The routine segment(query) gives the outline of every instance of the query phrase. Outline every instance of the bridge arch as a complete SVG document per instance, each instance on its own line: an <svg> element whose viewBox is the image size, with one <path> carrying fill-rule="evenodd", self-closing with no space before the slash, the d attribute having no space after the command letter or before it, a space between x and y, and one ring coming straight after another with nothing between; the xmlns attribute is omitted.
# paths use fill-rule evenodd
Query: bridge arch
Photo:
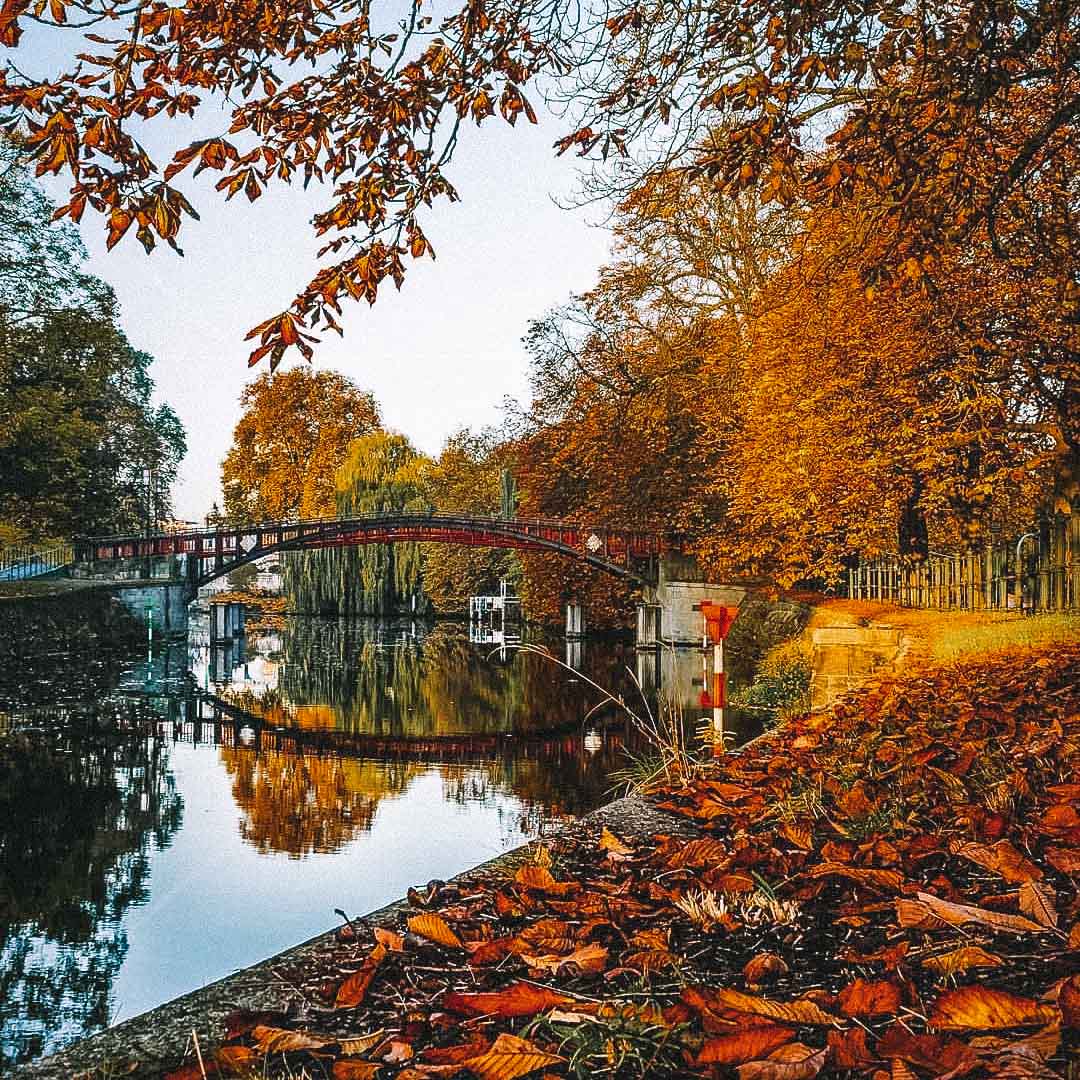
<svg viewBox="0 0 1080 1080"><path fill-rule="evenodd" d="M75 562L92 562L175 556L186 556L189 586L195 589L257 559L280 552L314 550L381 543L425 542L553 553L582 562L598 570L644 586L655 584L659 557L672 546L658 533L554 521L403 512L347 518L273 522L140 536L79 539L75 545Z"/></svg>

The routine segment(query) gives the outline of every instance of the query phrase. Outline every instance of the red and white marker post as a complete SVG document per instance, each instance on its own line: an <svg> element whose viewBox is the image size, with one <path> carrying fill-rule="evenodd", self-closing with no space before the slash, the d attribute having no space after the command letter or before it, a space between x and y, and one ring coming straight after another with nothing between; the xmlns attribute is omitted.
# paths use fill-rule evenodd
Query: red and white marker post
<svg viewBox="0 0 1080 1080"><path fill-rule="evenodd" d="M701 605L703 620L703 648L707 654L708 646L712 644L712 693L704 695L711 702L713 713L713 756L721 756L724 752L724 713L726 705L726 676L724 670L724 641L738 613L738 606L716 604L705 601Z"/></svg>

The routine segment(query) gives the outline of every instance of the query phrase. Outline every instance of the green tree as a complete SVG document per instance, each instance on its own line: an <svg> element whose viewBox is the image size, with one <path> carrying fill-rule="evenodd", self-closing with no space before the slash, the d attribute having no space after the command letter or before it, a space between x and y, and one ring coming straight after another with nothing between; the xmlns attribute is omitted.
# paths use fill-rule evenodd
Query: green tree
<svg viewBox="0 0 1080 1080"><path fill-rule="evenodd" d="M169 405L153 405L152 357L132 347L118 326L115 298L106 284L80 270L86 254L73 230L50 225L51 206L41 192L9 159L0 154L0 334L0 521L29 541L59 535L129 531L140 528L148 517L161 518L170 514L170 491L187 445L181 423ZM153 486L147 483L146 470L153 474Z"/></svg>
<svg viewBox="0 0 1080 1080"><path fill-rule="evenodd" d="M423 586L419 545L412 543L335 548L286 555L282 562L283 586L295 606L304 611L336 612L340 614L385 614L400 610L425 611L430 607ZM379 430L361 436L350 444L347 458L337 474L337 514L342 517L428 509L423 474L429 460L415 450L404 436Z"/></svg>

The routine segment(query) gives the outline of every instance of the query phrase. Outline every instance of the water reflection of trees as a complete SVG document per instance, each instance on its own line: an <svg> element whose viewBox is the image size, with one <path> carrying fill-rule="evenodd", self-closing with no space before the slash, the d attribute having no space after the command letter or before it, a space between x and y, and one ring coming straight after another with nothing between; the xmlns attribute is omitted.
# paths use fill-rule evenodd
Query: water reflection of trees
<svg viewBox="0 0 1080 1080"><path fill-rule="evenodd" d="M500 661L465 640L460 627L437 624L421 628L414 637L389 623L291 620L282 636L283 662L279 689L303 725L306 706L324 706L318 716L337 730L395 737L419 737L550 731L577 725L599 697L554 664L532 654L510 652ZM587 644L583 669L601 685L629 691L622 646Z"/></svg>
<svg viewBox="0 0 1080 1080"><path fill-rule="evenodd" d="M145 627L114 597L94 590L74 595L40 598L31 602L5 603L0 608L0 707L55 702L59 697L71 701L90 700L112 688L130 660L132 647L145 639ZM80 664L60 666L57 658L79 656Z"/></svg>
<svg viewBox="0 0 1080 1080"><path fill-rule="evenodd" d="M20 713L8 714L6 730L0 733L0 1065L29 1060L49 1048L109 1023L111 987L128 949L121 920L130 907L146 901L152 848L166 846L182 822L182 801L169 768L167 746L133 726L130 702L120 706L105 704L76 716L70 710L51 717L45 709L32 710L33 730L22 730Z"/></svg>
<svg viewBox="0 0 1080 1080"><path fill-rule="evenodd" d="M445 799L451 802L490 805L511 800L523 831L535 832L543 821L584 812L600 804L608 787L610 772L621 763L618 738L609 735L598 748L586 752L581 736L569 735L560 738L474 747L463 741L415 754L386 755L377 759L302 747L285 738L276 746L222 747L219 752L232 780L232 794L243 815L240 835L261 852L282 852L297 857L316 852L334 852L371 828L381 801L402 796L413 781L434 771L441 777Z"/></svg>

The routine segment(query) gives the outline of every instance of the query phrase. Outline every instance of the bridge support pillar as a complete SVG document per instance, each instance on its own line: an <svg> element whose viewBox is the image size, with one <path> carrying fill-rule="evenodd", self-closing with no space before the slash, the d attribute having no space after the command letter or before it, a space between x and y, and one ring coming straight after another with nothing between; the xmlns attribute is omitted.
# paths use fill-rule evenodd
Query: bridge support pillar
<svg viewBox="0 0 1080 1080"><path fill-rule="evenodd" d="M576 602L568 602L566 606L566 637L570 640L584 638L585 630L584 613L583 606Z"/></svg>
<svg viewBox="0 0 1080 1080"><path fill-rule="evenodd" d="M708 582L694 559L680 554L661 558L657 585L647 590L643 602L638 609L636 645L640 648L652 648L661 643L684 647L701 646L703 638L701 606L704 602L738 607L746 593L745 588L736 585Z"/></svg>

